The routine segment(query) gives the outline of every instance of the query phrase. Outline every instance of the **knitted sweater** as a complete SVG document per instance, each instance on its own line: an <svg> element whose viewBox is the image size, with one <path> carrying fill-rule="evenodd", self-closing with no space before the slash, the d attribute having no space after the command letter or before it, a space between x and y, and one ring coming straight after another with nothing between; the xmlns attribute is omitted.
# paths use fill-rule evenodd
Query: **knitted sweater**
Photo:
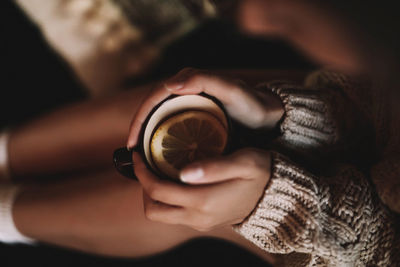
<svg viewBox="0 0 400 267"><path fill-rule="evenodd" d="M395 215L383 204L368 177L354 165L344 164L331 164L329 171L320 171L317 176L281 154L273 153L271 178L257 206L244 222L233 227L237 232L267 252L288 255L282 258L282 264L289 266L400 266L399 234L395 229ZM327 73L322 72L312 78L311 85L325 86L324 90L305 90L282 83L269 84L269 88L279 95L284 103L286 114L281 124L281 143L292 149L297 149L320 154L333 152L345 153L346 148L343 144L350 142L361 123L361 112L357 112L349 98L339 92L334 85L344 85L330 74L321 85L321 78ZM353 143L361 143L354 139Z"/></svg>

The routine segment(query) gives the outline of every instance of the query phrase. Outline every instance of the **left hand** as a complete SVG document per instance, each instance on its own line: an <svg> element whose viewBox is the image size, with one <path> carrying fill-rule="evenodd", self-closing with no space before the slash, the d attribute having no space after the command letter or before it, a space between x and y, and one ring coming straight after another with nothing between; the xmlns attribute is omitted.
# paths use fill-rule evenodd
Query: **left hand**
<svg viewBox="0 0 400 267"><path fill-rule="evenodd" d="M146 217L151 220L164 223L185 225L200 231L210 231L217 227L236 224L241 222L253 211L262 195L270 178L271 158L269 152L261 150L246 148L238 151L228 156L201 161L190 164L181 171L181 180L186 184L179 184L175 182L160 179L148 170L139 153L133 153L133 159L135 163L135 172L143 188L144 207Z"/></svg>
<svg viewBox="0 0 400 267"><path fill-rule="evenodd" d="M131 148L137 145L142 127L150 112L163 100L172 94L183 95L193 95L205 93L218 99L224 106L229 116L246 126L252 129L260 129L258 128L272 129L277 126L284 113L283 105L281 99L273 93L268 91L262 92L248 88L243 83L221 77L205 71L189 68L185 68L176 75L169 79L162 85L156 86L142 104L138 110L132 122L128 139L127 146Z"/></svg>

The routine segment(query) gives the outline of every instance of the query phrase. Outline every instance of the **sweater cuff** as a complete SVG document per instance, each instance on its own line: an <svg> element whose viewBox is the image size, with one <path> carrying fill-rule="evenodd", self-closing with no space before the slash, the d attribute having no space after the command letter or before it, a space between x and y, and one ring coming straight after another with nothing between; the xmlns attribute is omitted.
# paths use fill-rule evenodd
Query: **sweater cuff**
<svg viewBox="0 0 400 267"><path fill-rule="evenodd" d="M285 114L280 125L281 135L281 142L287 146L307 148L310 149L324 147L334 144L339 139L337 126L332 116L333 112L329 104L329 95L325 92L317 90L307 89L297 85L287 82L280 82L279 81L259 85L258 87L270 90L279 96L284 106Z"/></svg>
<svg viewBox="0 0 400 267"><path fill-rule="evenodd" d="M289 253L294 251L299 252L308 253L312 251L315 231L317 227L317 217L319 213L319 203L317 195L318 188L315 183L315 177L309 175L282 156L273 152L272 159L272 171L270 180L263 195L254 211L241 224L234 226L234 230L259 247L264 250L271 253Z"/></svg>
<svg viewBox="0 0 400 267"><path fill-rule="evenodd" d="M30 244L34 243L34 240L25 236L21 233L19 231L16 227L13 219L12 212L13 205L16 197L19 191L19 187L14 185L8 184L0 185L0 242L12 244L17 243L21 243Z"/></svg>

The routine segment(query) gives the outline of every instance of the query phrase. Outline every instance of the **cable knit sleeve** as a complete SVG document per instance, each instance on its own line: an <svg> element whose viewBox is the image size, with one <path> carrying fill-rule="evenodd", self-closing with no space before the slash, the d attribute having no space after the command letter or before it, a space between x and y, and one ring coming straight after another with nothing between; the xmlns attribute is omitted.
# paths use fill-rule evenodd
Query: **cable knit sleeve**
<svg viewBox="0 0 400 267"><path fill-rule="evenodd" d="M244 222L234 227L237 232L267 252L285 254L293 252L306 253L311 255L306 265L311 266L396 266L400 263L398 257L400 253L394 230L393 217L387 209L381 203L368 182L361 172L350 166L341 167L333 177L318 177L304 170L281 155L274 153L272 175L263 195L255 209Z"/></svg>
<svg viewBox="0 0 400 267"><path fill-rule="evenodd" d="M323 87L313 88L300 86L287 82L277 82L264 83L258 86L258 90L269 90L275 93L281 99L284 106L285 114L280 124L281 135L279 138L279 144L283 147L296 150L304 153L324 155L331 154L338 151L355 151L356 149L370 149L371 139L373 135L373 131L368 121L354 104L343 92L338 84L332 83Z"/></svg>

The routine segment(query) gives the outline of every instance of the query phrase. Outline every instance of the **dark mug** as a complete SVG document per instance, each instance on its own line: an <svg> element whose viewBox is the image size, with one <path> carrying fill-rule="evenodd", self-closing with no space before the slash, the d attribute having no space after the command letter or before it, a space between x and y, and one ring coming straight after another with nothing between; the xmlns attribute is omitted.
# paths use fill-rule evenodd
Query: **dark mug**
<svg viewBox="0 0 400 267"><path fill-rule="evenodd" d="M137 146L128 150L126 147L115 150L113 158L115 168L123 175L129 178L137 179L134 172L134 164L132 160L132 153L135 151L140 153L145 161L147 167L160 177L167 177L157 167L153 160L150 145L154 134L162 122L169 118L186 111L203 111L212 114L223 126L226 130L227 134L227 141L223 152L225 153L228 149L230 141L231 126L231 122L222 104L215 98L205 94L200 94L198 95L185 95L181 96L177 95L173 95L167 98L159 104L152 110L143 124L141 132Z"/></svg>

